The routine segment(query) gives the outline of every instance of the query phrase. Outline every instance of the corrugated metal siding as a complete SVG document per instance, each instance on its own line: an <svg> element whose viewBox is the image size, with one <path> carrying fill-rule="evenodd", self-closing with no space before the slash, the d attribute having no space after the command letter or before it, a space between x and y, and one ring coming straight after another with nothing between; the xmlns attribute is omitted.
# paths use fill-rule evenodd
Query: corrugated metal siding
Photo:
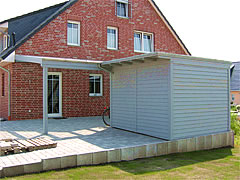
<svg viewBox="0 0 240 180"><path fill-rule="evenodd" d="M144 63L123 66L121 67L114 67L114 74L112 74L112 95L111 93L112 107L111 116L112 126L129 130L162 138L169 139L169 120L170 122L169 115L170 111L169 98L169 61L163 60L157 61L147 61Z"/></svg>
<svg viewBox="0 0 240 180"><path fill-rule="evenodd" d="M172 105L172 122L173 120L172 135L173 135L172 139L176 139L220 132L227 131L228 129L228 110L229 106L228 75L228 70L225 64L211 62L187 60L177 59L173 59L173 69L172 76L173 74Z"/></svg>
<svg viewBox="0 0 240 180"><path fill-rule="evenodd" d="M231 79L231 90L234 91L240 91L240 62L235 62L237 63L232 63L235 65Z"/></svg>

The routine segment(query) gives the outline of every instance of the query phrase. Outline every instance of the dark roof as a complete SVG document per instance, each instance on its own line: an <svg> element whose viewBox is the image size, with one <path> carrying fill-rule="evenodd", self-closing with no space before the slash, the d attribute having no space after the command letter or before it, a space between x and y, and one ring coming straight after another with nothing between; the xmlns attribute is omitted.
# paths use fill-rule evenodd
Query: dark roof
<svg viewBox="0 0 240 180"><path fill-rule="evenodd" d="M39 31L51 21L55 18L61 13L78 1L79 0L69 0L69 1L36 11L17 17L13 18L0 22L0 24L7 22L8 22L8 32L10 36L14 31L16 34L16 43L14 47L13 45L13 41L11 36L10 47L4 51L0 54L0 59L4 59L24 43L36 33ZM187 51L190 56L191 54L175 31L154 1L155 0L151 0L159 12L173 32Z"/></svg>
<svg viewBox="0 0 240 180"><path fill-rule="evenodd" d="M10 47L4 51L0 54L0 58L4 59L24 43L36 33L39 31L51 21L55 18L61 13L74 4L78 0L70 0L70 1L59 4L43 9L36 11L17 17L13 18L0 22L0 24L7 22L8 22L8 34L11 35L14 31L16 35L16 43L14 47L13 45L12 47L13 43L12 37L10 43Z"/></svg>
<svg viewBox="0 0 240 180"><path fill-rule="evenodd" d="M181 39L176 32L167 19L161 11L157 5L154 0L151 0L161 15L167 23L168 25L179 40L184 47L188 53L190 56L191 54Z"/></svg>

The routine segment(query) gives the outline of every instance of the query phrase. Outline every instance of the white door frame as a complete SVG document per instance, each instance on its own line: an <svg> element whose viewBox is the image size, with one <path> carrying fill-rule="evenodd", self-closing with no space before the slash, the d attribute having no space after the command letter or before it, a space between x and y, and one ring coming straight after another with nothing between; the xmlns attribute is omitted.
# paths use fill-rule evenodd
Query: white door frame
<svg viewBox="0 0 240 180"><path fill-rule="evenodd" d="M49 114L48 113L48 117L62 117L62 72L48 72L48 75L58 75L59 77L59 113ZM48 82L48 77L47 80Z"/></svg>

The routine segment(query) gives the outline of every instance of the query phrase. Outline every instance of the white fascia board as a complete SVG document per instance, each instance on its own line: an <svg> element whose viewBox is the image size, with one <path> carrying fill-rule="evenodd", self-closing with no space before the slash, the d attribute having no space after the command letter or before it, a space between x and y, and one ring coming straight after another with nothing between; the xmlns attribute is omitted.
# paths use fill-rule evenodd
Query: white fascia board
<svg viewBox="0 0 240 180"><path fill-rule="evenodd" d="M50 57L33 56L17 55L16 56L16 62L28 62L42 64L43 61L56 61L67 62L84 63L99 64L103 62L103 61L90 60L76 59L66 58Z"/></svg>
<svg viewBox="0 0 240 180"><path fill-rule="evenodd" d="M37 56L28 56L20 55L16 55L16 59L15 57L16 62L26 62L33 63L42 64L42 58Z"/></svg>
<svg viewBox="0 0 240 180"><path fill-rule="evenodd" d="M8 57L1 61L4 62L11 62L11 63L15 62L15 51L13 51L10 55L6 56Z"/></svg>
<svg viewBox="0 0 240 180"><path fill-rule="evenodd" d="M99 64L103 62L103 61L90 60L78 59L64 58L50 57L42 57L42 60L51 61L60 61L69 62L84 63Z"/></svg>
<svg viewBox="0 0 240 180"><path fill-rule="evenodd" d="M174 54L170 53L158 52L153 52L155 53L151 53L139 55L125 58L117 59L109 61L105 61L101 64L104 65L108 65L116 63L120 63L125 61L133 61L138 59L151 58L167 59L171 60L170 59L174 61L174 58L178 58L191 60L202 61L215 62L223 64L227 64L231 65L232 63L232 62L224 60L213 59L209 58L196 57L187 55Z"/></svg>
<svg viewBox="0 0 240 180"><path fill-rule="evenodd" d="M7 29L8 29L8 22L7 22L0 24L0 28Z"/></svg>

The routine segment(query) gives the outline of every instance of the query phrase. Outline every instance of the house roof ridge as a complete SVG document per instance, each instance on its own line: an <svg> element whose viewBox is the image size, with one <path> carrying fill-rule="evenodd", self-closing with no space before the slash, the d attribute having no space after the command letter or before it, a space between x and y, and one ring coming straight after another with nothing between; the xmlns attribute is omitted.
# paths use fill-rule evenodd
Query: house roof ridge
<svg viewBox="0 0 240 180"><path fill-rule="evenodd" d="M50 16L47 18L35 28L30 32L23 37L23 38L18 41L17 41L15 45L10 47L4 51L0 54L0 61L1 59L3 60L7 57L14 51L24 43L30 38L44 27L55 18L64 11L78 1L79 0L70 0L67 2L54 13Z"/></svg>
<svg viewBox="0 0 240 180"><path fill-rule="evenodd" d="M186 46L176 32L170 23L162 12L158 6L155 2L154 0L150 0L156 8L157 9L159 13L162 17L166 23L169 27L170 29L174 34L181 44L182 44L183 48L185 48L186 52L191 56L191 54L187 47Z"/></svg>
<svg viewBox="0 0 240 180"><path fill-rule="evenodd" d="M54 8L58 6L60 6L58 7L62 6L68 2L68 0L64 1L64 2L49 6L46 7L41 9L35 10L25 14L14 16L16 17L9 18L0 22L0 24L1 24L11 21L22 18L26 16L27 16L39 13L43 11L45 11L49 9Z"/></svg>

